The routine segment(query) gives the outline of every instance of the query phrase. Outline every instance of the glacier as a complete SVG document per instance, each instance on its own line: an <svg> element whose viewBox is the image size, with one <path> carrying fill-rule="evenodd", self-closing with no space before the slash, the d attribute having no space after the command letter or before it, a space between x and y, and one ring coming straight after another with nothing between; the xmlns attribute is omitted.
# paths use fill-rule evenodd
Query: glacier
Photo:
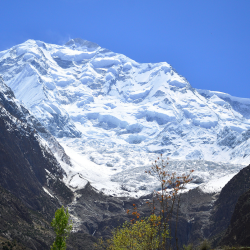
<svg viewBox="0 0 250 250"><path fill-rule="evenodd" d="M16 97L32 114L56 139L70 158L70 162L60 161L62 167L66 173L64 179L65 183L74 190L84 187L87 182L102 192L112 195L124 196L128 195L140 196L157 189L156 179L144 173L161 153L164 159L169 158L169 171L175 171L181 173L194 169L194 179L189 188L210 183L217 179L234 175L250 161L250 99L235 97L228 94L209 90L196 89L168 63L139 63L121 54L115 53L94 43L77 38L71 40L64 45L56 45L34 40L30 40L4 51L0 52L0 74L6 83L13 91Z"/></svg>

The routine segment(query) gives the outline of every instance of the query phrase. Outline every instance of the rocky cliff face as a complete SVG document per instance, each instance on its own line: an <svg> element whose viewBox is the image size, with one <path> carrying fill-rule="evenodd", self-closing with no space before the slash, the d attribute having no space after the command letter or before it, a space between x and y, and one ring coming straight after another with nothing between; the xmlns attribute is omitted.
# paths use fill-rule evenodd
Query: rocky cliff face
<svg viewBox="0 0 250 250"><path fill-rule="evenodd" d="M227 245L238 246L249 246L249 227L247 223L249 223L249 200L250 178L250 165L244 168L228 182L220 192L208 192L200 188L193 189L182 195L180 210L180 219L178 225L179 229L178 234L180 245L191 243L195 245L199 244L202 240L207 239L210 241L213 247Z"/></svg>
<svg viewBox="0 0 250 250"><path fill-rule="evenodd" d="M57 160L52 153L50 149L45 147L40 136L31 122L27 122L27 116L30 116L29 112L16 101L13 92L0 80L0 173L1 203L0 207L1 211L1 235L6 239L12 240L13 239L19 240L21 244L31 249L47 249L53 238L53 234L49 224L54 215L55 210L63 204L71 202L73 195L72 191L61 181L64 172ZM43 132L46 133L45 128Z"/></svg>
<svg viewBox="0 0 250 250"><path fill-rule="evenodd" d="M5 189L0 186L0 239L1 245L5 242L9 242L14 245L14 241L16 246L14 249L16 250L23 249L49 249L50 245L53 241L54 236L47 218L48 215L44 215L41 211L33 210L29 209L26 203L24 203L14 195ZM51 202L51 209L55 209L56 205L55 202ZM50 203L47 201L46 206ZM48 212L47 208L45 211Z"/></svg>
<svg viewBox="0 0 250 250"><path fill-rule="evenodd" d="M52 143L59 144L54 137L16 100L14 95L10 88L5 85L0 77L0 192L0 241L10 242L17 241L18 247L28 249L48 249L52 243L54 238L54 234L50 224L56 210L62 205L68 206L74 223L74 232L68 240L68 249L93 249L93 243L97 241L97 238L92 237L95 233L99 236L110 236L112 229L120 223L115 220L119 217L121 223L125 221L124 217L125 213L124 205L129 204L132 206L131 200L126 203L117 198L106 196L93 189L89 183L83 189L77 190L73 193L64 183L62 179L65 173L60 164L66 164L70 167L70 162L62 148L61 154L63 157L59 163L52 152L48 146L46 139L51 138ZM56 149L61 148L60 144ZM109 226L109 230L105 229Z"/></svg>
<svg viewBox="0 0 250 250"><path fill-rule="evenodd" d="M240 196L244 194L250 187L250 166L243 169L229 181L221 191L217 201L215 202L213 211L210 220L212 221L211 225L210 238L214 238L215 242L219 243L219 241L224 234L230 223L230 221L234 212L236 204Z"/></svg>
<svg viewBox="0 0 250 250"><path fill-rule="evenodd" d="M250 246L250 190L249 190L240 196L237 202L233 213L231 219L230 224L227 230L220 243L221 246Z"/></svg>
<svg viewBox="0 0 250 250"><path fill-rule="evenodd" d="M0 103L1 107L0 112L0 154L1 178L0 182L1 186L9 190L19 197L25 199L29 199L35 195L39 195L42 188L48 186L50 179L58 180L62 179L64 172L60 165L48 147L42 143L43 141L36 129L38 126L35 127L27 118L30 114L23 106L16 102L13 92L2 82L0 82L0 86L1 90L0 95ZM42 126L38 128L42 131ZM29 196L30 191L33 195ZM34 209L35 204L31 205ZM44 133L46 133L46 131L43 127ZM56 181L50 181L54 183Z"/></svg>
<svg viewBox="0 0 250 250"><path fill-rule="evenodd" d="M19 121L23 122L21 123L26 123L29 127L39 134L40 136L43 140L39 141L44 144L44 146L62 161L69 165L71 165L70 159L69 158L65 153L64 149L62 147L57 141L41 123L24 107L22 103L21 103L16 99L14 94L12 90L5 84L1 76L0 77L0 103L6 110L9 113Z"/></svg>

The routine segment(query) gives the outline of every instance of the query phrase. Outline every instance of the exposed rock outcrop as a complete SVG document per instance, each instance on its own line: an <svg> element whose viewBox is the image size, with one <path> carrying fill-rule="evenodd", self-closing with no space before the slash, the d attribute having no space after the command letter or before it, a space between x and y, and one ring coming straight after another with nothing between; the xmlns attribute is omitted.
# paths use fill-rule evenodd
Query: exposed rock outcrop
<svg viewBox="0 0 250 250"><path fill-rule="evenodd" d="M220 240L223 236L230 223L236 204L240 196L244 194L250 187L250 165L244 168L227 183L220 193L218 199L215 203L211 218L210 219L211 221L209 238L214 241L215 246Z"/></svg>
<svg viewBox="0 0 250 250"><path fill-rule="evenodd" d="M1 230L0 234L4 239L17 240L28 249L48 249L53 239L53 231L50 226L50 222L54 216L55 210L63 204L67 204L72 201L73 195L72 191L61 181L64 172L60 165L52 153L41 142L41 138L35 128L28 122L26 118L29 112L16 102L13 93L0 79L0 174L0 210Z"/></svg>
<svg viewBox="0 0 250 250"><path fill-rule="evenodd" d="M225 234L220 243L220 245L241 246L250 246L250 188L247 192L240 196L237 202L231 219L230 224Z"/></svg>

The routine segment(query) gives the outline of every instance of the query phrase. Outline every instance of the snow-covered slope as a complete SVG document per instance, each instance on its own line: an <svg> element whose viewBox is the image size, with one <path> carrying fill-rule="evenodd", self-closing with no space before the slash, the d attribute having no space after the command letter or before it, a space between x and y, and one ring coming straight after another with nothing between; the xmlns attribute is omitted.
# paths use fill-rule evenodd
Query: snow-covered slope
<svg viewBox="0 0 250 250"><path fill-rule="evenodd" d="M37 138L39 142L59 160L59 161L71 166L70 158L66 154L62 146L58 142L53 135L50 134L46 129L15 97L13 92L4 82L0 75L0 105L1 109L4 109L17 120L14 122L22 131L21 127L23 126L27 128L38 136Z"/></svg>
<svg viewBox="0 0 250 250"><path fill-rule="evenodd" d="M235 172L243 166L230 163L248 164L250 160L250 99L237 98L226 94L212 91L196 90L167 63L138 63L125 56L105 49L94 43L79 39L74 39L62 46L49 44L39 41L29 40L8 50L0 52L0 73L7 84L14 92L16 96L33 114L59 141L72 161L79 174L66 181L75 187L80 187L84 179L90 180L93 185L100 189L110 187L111 194L114 189L125 190L132 189L139 192L143 192L153 185L153 180L142 173L161 152L166 157L173 159L172 168L178 171L183 171L193 162L199 162L199 168L192 164L197 176L203 176L202 180L208 180L213 172L228 174ZM209 171L201 162L213 166ZM223 170L223 166L212 162L222 162L227 163ZM180 167L179 159L187 163Z"/></svg>

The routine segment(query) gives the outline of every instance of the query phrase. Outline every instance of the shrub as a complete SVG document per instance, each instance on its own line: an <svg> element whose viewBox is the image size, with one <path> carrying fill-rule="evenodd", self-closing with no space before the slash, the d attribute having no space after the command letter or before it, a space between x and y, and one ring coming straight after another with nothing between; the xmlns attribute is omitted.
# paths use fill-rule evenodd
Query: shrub
<svg viewBox="0 0 250 250"><path fill-rule="evenodd" d="M186 250L194 250L194 248L193 244L188 244L190 245L185 246L187 245L183 245L183 249Z"/></svg>
<svg viewBox="0 0 250 250"><path fill-rule="evenodd" d="M125 222L122 227L115 230L113 232L112 238L106 242L106 247L104 242L101 244L103 248L110 250L119 250L130 249L137 250L152 249L150 250L159 249L162 245L163 239L169 237L169 233L168 229L164 231L161 225L162 218L153 214L149 217L136 221L133 223Z"/></svg>
<svg viewBox="0 0 250 250"><path fill-rule="evenodd" d="M205 239L200 245L199 248L201 250L207 250L211 249L211 246L209 242L207 242L209 241Z"/></svg>
<svg viewBox="0 0 250 250"><path fill-rule="evenodd" d="M176 173L168 173L167 168L169 163L164 161L161 155L152 165L151 170L145 172L157 178L161 186L160 192L154 192L153 202L148 204L152 206L152 215L144 220L139 219L141 215L137 212L137 208L134 203L132 215L134 215L136 219L131 220L131 223L125 223L122 227L115 230L111 239L105 242L101 240L99 245L102 249L117 250L130 249L139 250L172 249L171 243L170 230L168 225L175 209L175 241L176 249L179 250L177 232L178 219L181 196L181 190L192 180L190 176L193 171L192 169L189 174L185 175L177 176ZM156 202L159 202L160 206L160 210L158 212L155 207Z"/></svg>

